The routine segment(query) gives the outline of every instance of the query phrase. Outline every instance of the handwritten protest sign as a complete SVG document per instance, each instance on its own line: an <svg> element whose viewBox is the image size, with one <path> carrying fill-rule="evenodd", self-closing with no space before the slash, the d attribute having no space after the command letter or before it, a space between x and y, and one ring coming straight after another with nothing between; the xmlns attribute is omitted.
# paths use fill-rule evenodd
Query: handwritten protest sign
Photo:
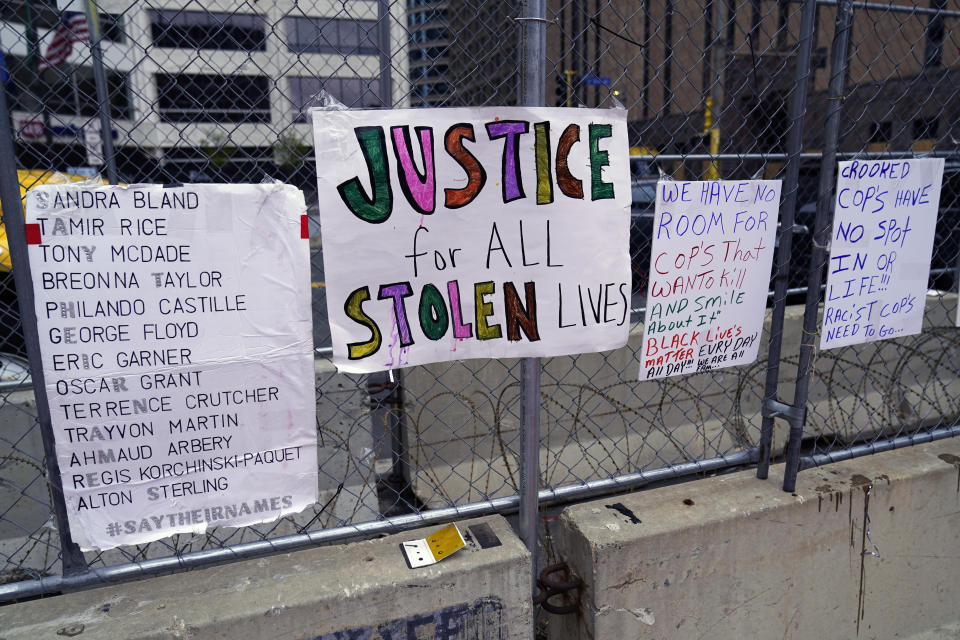
<svg viewBox="0 0 960 640"><path fill-rule="evenodd" d="M773 256L780 199L781 181L744 181L658 182L645 324L639 376L640 381L750 363L757 357Z"/></svg>
<svg viewBox="0 0 960 640"><path fill-rule="evenodd" d="M840 163L820 345L822 349L838 347L915 334L921 332L944 163L943 159L849 161Z"/></svg>
<svg viewBox="0 0 960 640"><path fill-rule="evenodd" d="M626 344L629 326L631 276L628 243L630 193L625 110L605 110L494 107L416 110L314 110L313 115L325 273L334 362L342 372L369 372L425 363L466 358L543 356L612 349Z"/></svg>

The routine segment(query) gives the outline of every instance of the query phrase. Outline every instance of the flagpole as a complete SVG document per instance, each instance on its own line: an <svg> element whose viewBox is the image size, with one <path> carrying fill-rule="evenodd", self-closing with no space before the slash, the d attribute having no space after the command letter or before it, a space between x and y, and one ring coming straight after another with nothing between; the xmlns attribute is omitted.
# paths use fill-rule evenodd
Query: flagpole
<svg viewBox="0 0 960 640"><path fill-rule="evenodd" d="M100 43L100 31L96 8L92 0L84 0L84 6L88 25L89 37L89 44L92 57L94 78L97 92L98 105L101 127L101 142L103 149L104 160L107 168L107 177L110 184L117 184L118 180L115 153L112 136L113 132L110 113L110 105Z"/></svg>
<svg viewBox="0 0 960 640"><path fill-rule="evenodd" d="M75 112L78 117L82 117L81 108L81 103L79 93L79 86L77 78L77 71L80 65L72 64L69 66L71 73L70 75L71 79L71 89L73 93L73 100Z"/></svg>
<svg viewBox="0 0 960 640"><path fill-rule="evenodd" d="M28 61L34 72L34 86L39 88L43 83L39 68L40 59L38 39L33 21L31 0L25 0L26 33L29 56ZM46 146L44 157L46 160L46 153L52 153L52 134L50 130L50 117L49 108L45 99L40 99L40 109L44 132L44 139ZM34 96L39 96L41 92L37 91ZM42 167L47 170L55 167Z"/></svg>

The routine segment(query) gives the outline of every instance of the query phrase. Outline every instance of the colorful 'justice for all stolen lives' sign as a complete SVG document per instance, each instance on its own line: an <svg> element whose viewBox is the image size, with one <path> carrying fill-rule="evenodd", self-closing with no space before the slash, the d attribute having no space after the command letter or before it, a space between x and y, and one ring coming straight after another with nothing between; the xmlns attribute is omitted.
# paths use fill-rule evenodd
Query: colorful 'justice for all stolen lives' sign
<svg viewBox="0 0 960 640"><path fill-rule="evenodd" d="M628 243L630 193L625 110L607 110L494 107L420 110L313 110L327 298L335 364L344 372L370 372L404 366L467 358L544 356L613 349L625 345L629 327L631 276Z"/></svg>
<svg viewBox="0 0 960 640"><path fill-rule="evenodd" d="M781 181L746 180L742 181L662 181L658 183L651 255L651 264L639 377L643 380L697 372L750 363L757 357L773 256L781 190Z"/></svg>
<svg viewBox="0 0 960 640"><path fill-rule="evenodd" d="M303 238L304 195L292 186L266 184L113 187L42 186L28 192L26 212L28 251L31 266L45 385L72 537L84 550L144 543L179 533L200 533L209 527L250 525L301 511L317 500L316 418L308 241Z"/></svg>
<svg viewBox="0 0 960 640"><path fill-rule="evenodd" d="M901 160L849 161L839 163L839 168L820 344L822 349L858 344L920 333L922 326L944 163L943 158Z"/></svg>

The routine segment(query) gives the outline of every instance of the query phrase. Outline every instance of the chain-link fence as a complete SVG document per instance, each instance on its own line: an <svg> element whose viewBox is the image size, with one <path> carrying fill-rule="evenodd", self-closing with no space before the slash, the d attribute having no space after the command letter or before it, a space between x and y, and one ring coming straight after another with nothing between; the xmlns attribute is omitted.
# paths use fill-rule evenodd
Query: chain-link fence
<svg viewBox="0 0 960 640"><path fill-rule="evenodd" d="M6 600L491 512L536 514L541 507L661 480L754 464L764 478L770 461L787 459L786 489L801 467L958 433L960 341L955 327L960 203L960 82L960 6L953 0L930 0L929 6L824 0L603 0L530 2L467 0L230 1L80 2L59 11L53 1L19 0L0 3L0 39L9 122L0 123L0 137L13 145L4 171L16 169L20 189L97 167L103 178L127 183L259 182L267 175L303 189L310 214L321 500L307 513L271 524L167 538L147 545L81 555L62 548L62 497L48 480L45 466L52 453L30 385L13 266L0 254L0 337L4 378L0 399L0 552ZM322 89L349 107L422 107L529 104L628 108L633 198L630 246L633 261L632 326L629 344L618 351L529 361L485 360L456 361L367 376L339 375L331 364L312 142L306 112ZM760 358L752 365L657 381L637 382L657 180L664 176L688 179L784 179L778 246ZM838 159L884 157L944 156L946 161L923 334L820 352L818 330ZM21 221L17 198L4 191L4 222Z"/></svg>

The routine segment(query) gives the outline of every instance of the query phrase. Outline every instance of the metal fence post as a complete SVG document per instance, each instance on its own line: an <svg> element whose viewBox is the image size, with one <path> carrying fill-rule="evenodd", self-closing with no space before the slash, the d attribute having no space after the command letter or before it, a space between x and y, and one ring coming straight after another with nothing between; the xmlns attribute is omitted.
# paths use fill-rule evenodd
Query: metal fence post
<svg viewBox="0 0 960 640"><path fill-rule="evenodd" d="M791 125L787 145L787 158L780 218L781 222L776 272L774 278L774 304L771 316L767 374L763 404L763 418L759 445L760 449L757 477L765 480L768 476L772 444L774 419L778 414L778 386L788 280L791 258L803 138L804 124L811 66L813 37L816 24L816 0L804 0L802 10L795 71L795 87L790 106Z"/></svg>
<svg viewBox="0 0 960 640"><path fill-rule="evenodd" d="M377 13L378 19L378 40L380 44L379 61L379 77L378 88L381 104L388 108L393 106L393 86L391 73L392 69L391 62L392 53L391 24L392 19L388 0L378 0L378 9Z"/></svg>
<svg viewBox="0 0 960 640"><path fill-rule="evenodd" d="M532 555L532 575L537 574L537 559L539 466L538 461L539 452L541 363L539 358L523 358L521 368L521 419L523 431L519 479L520 506L519 511L519 521L520 535ZM546 5L545 0L525 0L522 7L520 60L523 101L526 106L543 106L545 97L545 25ZM535 589L535 579L531 586L531 594Z"/></svg>
<svg viewBox="0 0 960 640"><path fill-rule="evenodd" d="M93 65L93 71L97 94L98 109L101 129L101 142L107 170L107 177L110 184L117 184L118 180L115 152L112 135L113 131L111 119L109 94L107 88L100 40L101 36L98 16L93 0L84 0L84 5L89 31L89 42Z"/></svg>
<svg viewBox="0 0 960 640"><path fill-rule="evenodd" d="M384 474L378 474L377 489L383 517L389 517L417 511L417 500L410 477L410 464L407 450L406 421L403 398L403 369L398 369L370 374L367 381L367 390L371 407L371 425L374 431L375 442L382 438L381 442L390 449L390 470Z"/></svg>
<svg viewBox="0 0 960 640"><path fill-rule="evenodd" d="M62 570L65 577L87 571L87 564L79 547L72 539L69 527L45 385L39 343L30 270L27 254L25 223L21 203L12 125L4 90L0 87L0 158L7 158L0 169L0 201L3 211L3 220L11 255L21 321L33 384L39 424L43 443L47 482L51 499L51 506L57 526L60 543Z"/></svg>
<svg viewBox="0 0 960 640"><path fill-rule="evenodd" d="M853 0L840 0L837 5L837 12L831 54L830 82L828 92L828 110L818 192L817 207L813 233L813 242L803 322L803 329L793 407L802 408L792 416L789 441L787 445L783 490L790 492L795 490L800 458L800 447L803 433L810 380L818 335L817 324L824 262L829 242L828 214L832 209L840 119L843 105L848 52L853 11Z"/></svg>

